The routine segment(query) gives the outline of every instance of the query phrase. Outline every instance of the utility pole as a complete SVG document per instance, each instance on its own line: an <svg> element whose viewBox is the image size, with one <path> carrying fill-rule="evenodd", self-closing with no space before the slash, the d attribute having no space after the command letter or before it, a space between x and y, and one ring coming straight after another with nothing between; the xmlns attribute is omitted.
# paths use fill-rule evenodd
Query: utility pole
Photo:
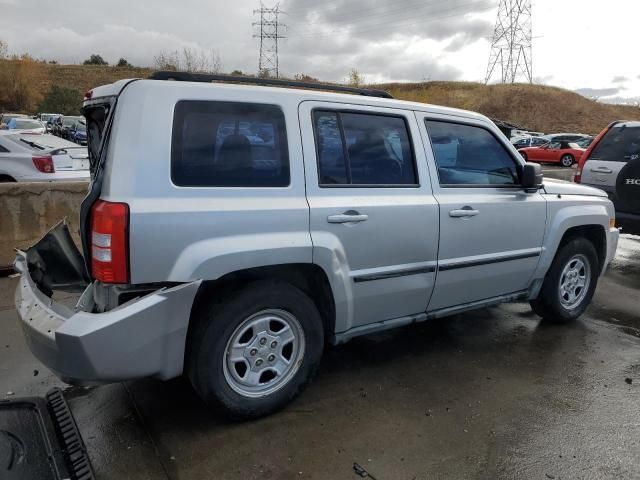
<svg viewBox="0 0 640 480"><path fill-rule="evenodd" d="M252 36L260 39L260 47L259 68L258 72L259 76L265 76L279 78L278 40L286 37L281 34L282 30L287 26L279 21L279 15L286 13L281 11L278 4L271 8L267 8L261 2L260 9L253 11L254 15L258 14L260 19L259 22L254 22L252 25L259 28L259 32Z"/></svg>
<svg viewBox="0 0 640 480"><path fill-rule="evenodd" d="M525 81L532 84L532 15L531 0L499 0L499 8L493 36L485 80L486 85L493 77L499 75L500 83L514 83L518 81Z"/></svg>

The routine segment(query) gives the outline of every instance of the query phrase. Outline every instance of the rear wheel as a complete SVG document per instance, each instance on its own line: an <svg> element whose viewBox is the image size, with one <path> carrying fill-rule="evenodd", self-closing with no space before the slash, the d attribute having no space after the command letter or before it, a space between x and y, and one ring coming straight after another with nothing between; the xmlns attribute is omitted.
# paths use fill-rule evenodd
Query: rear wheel
<svg viewBox="0 0 640 480"><path fill-rule="evenodd" d="M305 388L315 373L319 364L324 344L322 319L314 303L305 293L289 284L277 281L258 281L233 294L227 299L203 310L190 337L191 344L188 369L193 386L206 403L236 418L254 418L269 414L283 407Z"/></svg>
<svg viewBox="0 0 640 480"><path fill-rule="evenodd" d="M575 160L573 156L570 154L566 154L561 157L560 162L563 167L570 167L574 164Z"/></svg>
<svg viewBox="0 0 640 480"><path fill-rule="evenodd" d="M596 251L592 243L586 239L578 237L572 239L560 248L546 276L538 297L530 302L534 312L546 320L558 323L567 323L576 319L585 311L593 296L597 283L599 268L599 263Z"/></svg>

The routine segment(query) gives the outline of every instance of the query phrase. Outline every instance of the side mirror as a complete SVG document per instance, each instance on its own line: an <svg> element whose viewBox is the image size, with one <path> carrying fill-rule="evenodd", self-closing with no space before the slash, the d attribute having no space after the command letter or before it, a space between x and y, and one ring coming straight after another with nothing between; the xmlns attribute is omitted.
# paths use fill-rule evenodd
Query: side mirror
<svg viewBox="0 0 640 480"><path fill-rule="evenodd" d="M522 172L522 181L521 183L523 188L526 192L531 193L535 192L541 188L543 184L543 176L540 164L528 162L524 164Z"/></svg>

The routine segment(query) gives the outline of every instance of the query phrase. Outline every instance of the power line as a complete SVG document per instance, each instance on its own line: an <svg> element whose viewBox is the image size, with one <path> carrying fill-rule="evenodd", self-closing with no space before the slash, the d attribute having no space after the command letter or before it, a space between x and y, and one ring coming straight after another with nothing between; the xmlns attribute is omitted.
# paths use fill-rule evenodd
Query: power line
<svg viewBox="0 0 640 480"><path fill-rule="evenodd" d="M259 38L260 44L259 69L258 72L260 76L270 76L279 78L278 40L286 37L280 33L286 28L286 25L279 21L279 15L286 13L279 9L279 3L271 8L265 7L261 2L260 9L252 11L254 15L259 14L259 22L254 22L252 25L259 28L259 33L253 35L254 38Z"/></svg>
<svg viewBox="0 0 640 480"><path fill-rule="evenodd" d="M485 84L489 82L493 77L499 73L501 83L514 83L522 78L532 84L532 15L531 0L500 0L485 79Z"/></svg>

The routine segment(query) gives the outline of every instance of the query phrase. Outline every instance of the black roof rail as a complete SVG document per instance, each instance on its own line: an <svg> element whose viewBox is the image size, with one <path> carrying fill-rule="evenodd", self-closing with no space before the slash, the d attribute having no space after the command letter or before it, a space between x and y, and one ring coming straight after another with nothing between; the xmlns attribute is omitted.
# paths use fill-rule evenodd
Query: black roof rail
<svg viewBox="0 0 640 480"><path fill-rule="evenodd" d="M267 86L292 87L296 88L321 90L375 97L386 98L394 98L388 92L381 90L360 88L327 84L319 83L313 83L280 79L214 74L173 71L156 71L147 78L154 80L167 80L197 82L205 82L240 83Z"/></svg>

